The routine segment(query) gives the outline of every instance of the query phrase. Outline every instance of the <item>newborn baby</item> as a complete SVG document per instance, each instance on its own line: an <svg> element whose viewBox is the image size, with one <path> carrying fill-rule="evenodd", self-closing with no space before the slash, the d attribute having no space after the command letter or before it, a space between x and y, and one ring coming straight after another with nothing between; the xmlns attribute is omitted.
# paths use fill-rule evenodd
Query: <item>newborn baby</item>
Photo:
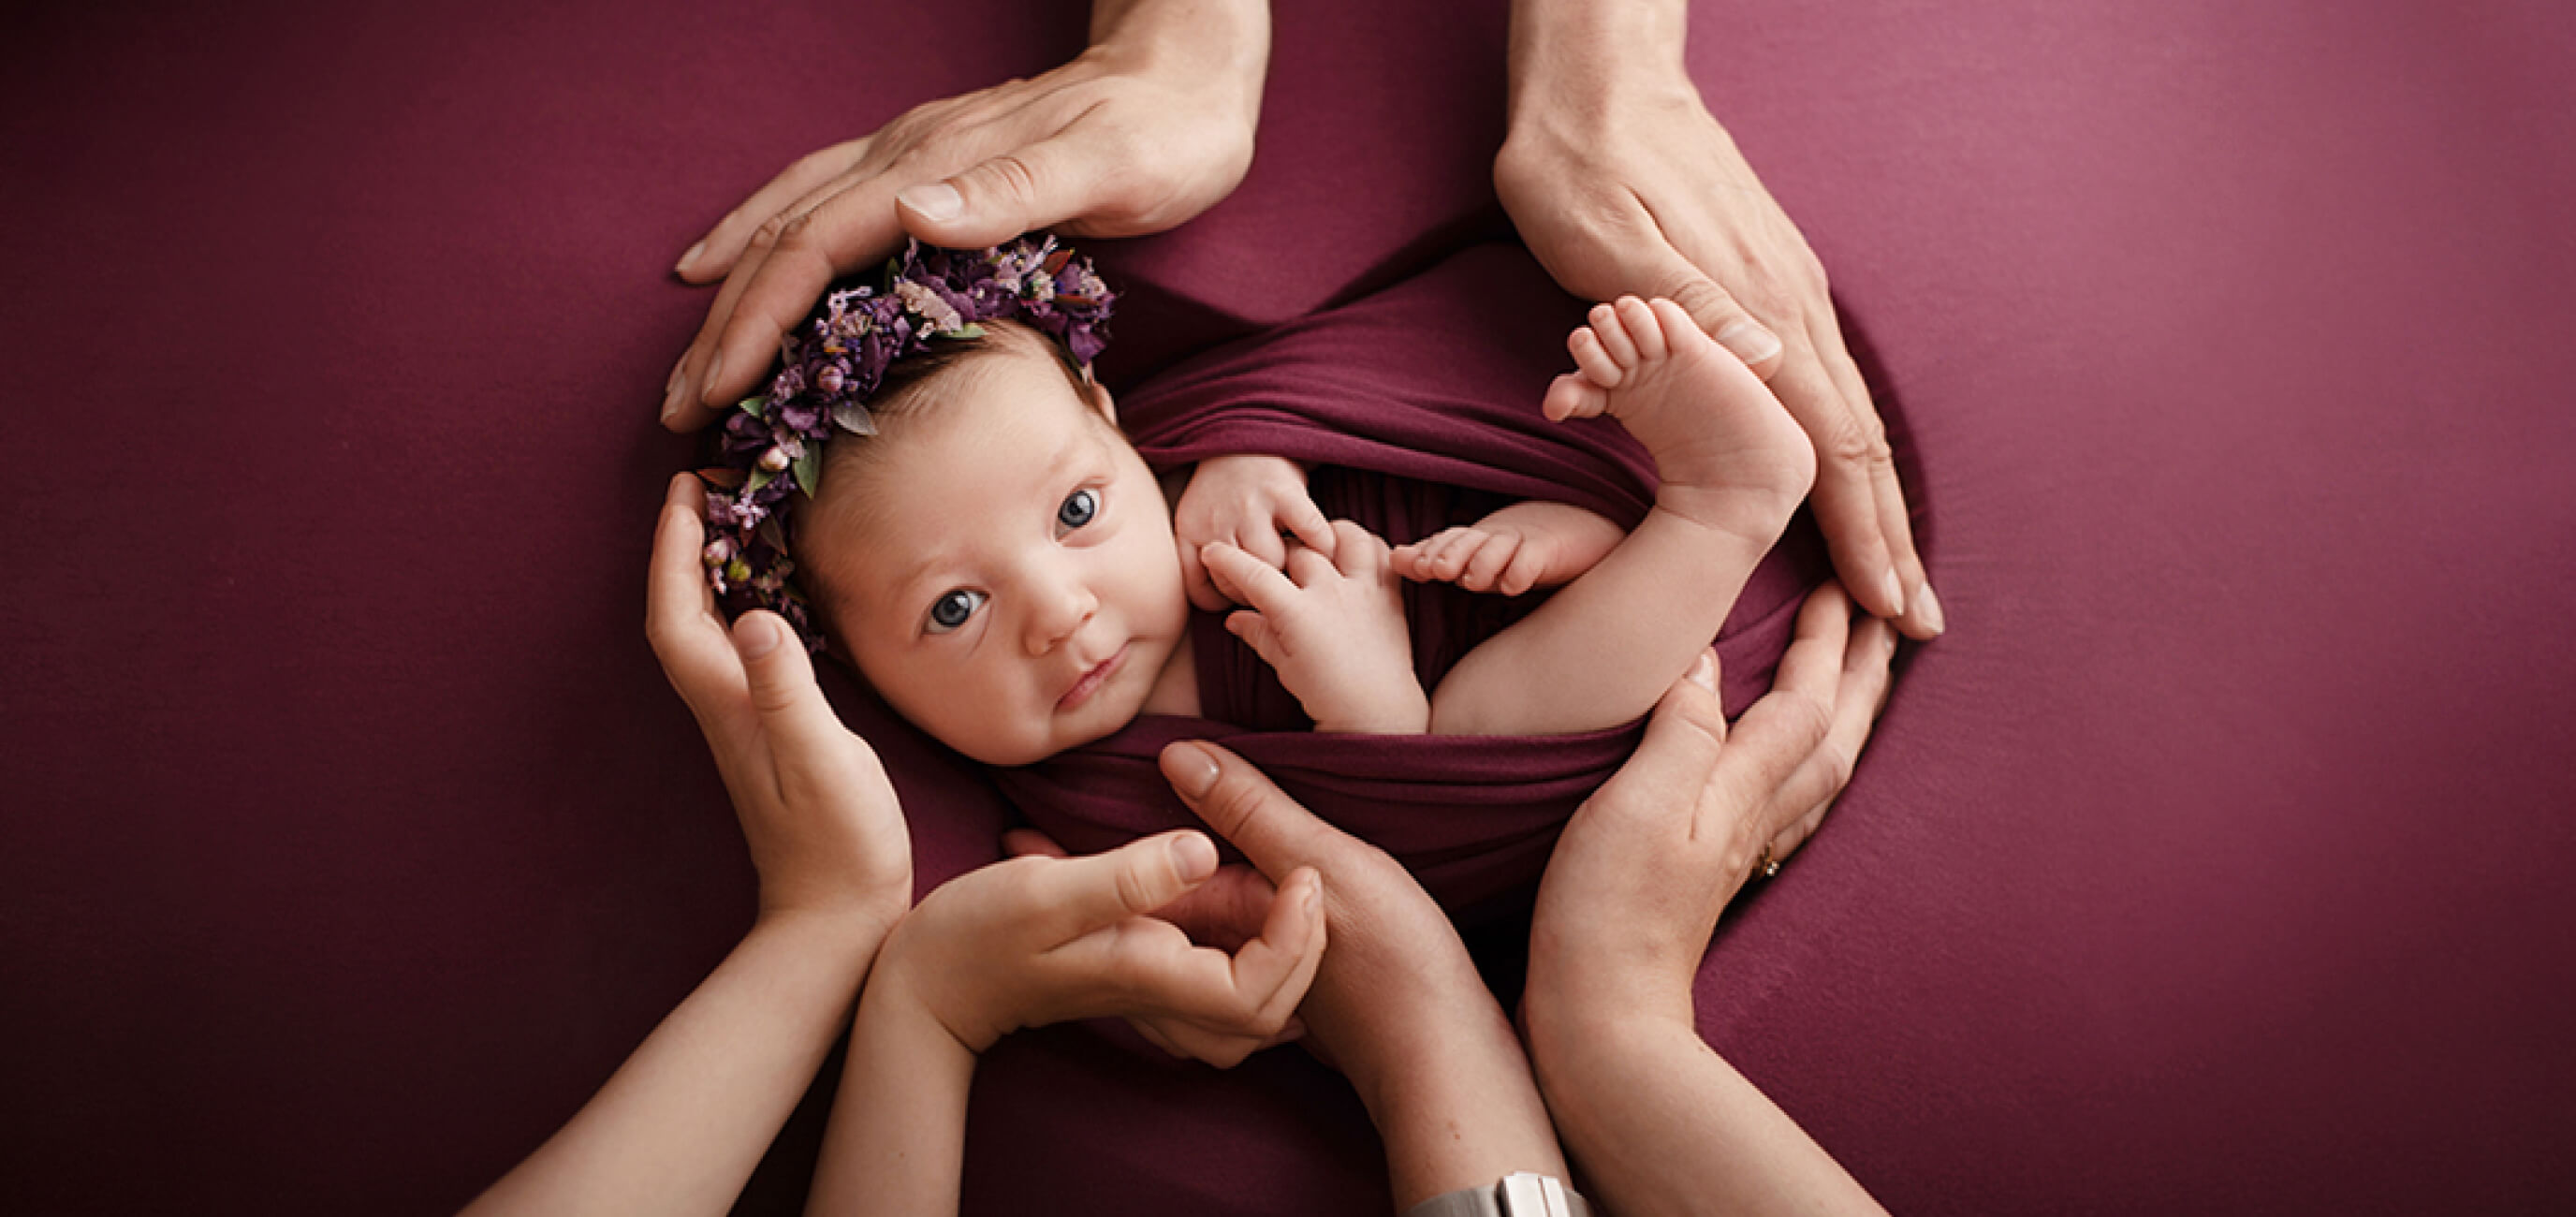
<svg viewBox="0 0 2576 1217"><path fill-rule="evenodd" d="M850 431L819 455L792 441L760 454L760 468L814 489L791 535L761 534L791 547L818 626L894 709L957 751L990 765L1021 766L1113 734L1140 715L1198 713L1183 566L1166 488L1117 429L1114 402L1082 364L1099 339L1042 307L1029 319L1069 338L1071 344L993 311L980 324L940 315L935 301L913 329L912 352L886 361ZM1633 532L1572 506L1530 500L1400 549L1350 523L1306 524L1278 567L1224 541L1192 549L1217 588L1238 605L1226 625L1271 664L1321 731L1517 735L1569 733L1615 726L1642 716L1717 631L1747 576L1784 529L1811 482L1814 456L1802 431L1755 376L1668 301L1602 304L1568 340L1579 369L1551 385L1542 409L1551 420L1608 414L1626 426L1654 456L1660 479L1653 510ZM1404 577L1508 594L1555 587L1548 602L1474 649L1428 691L1415 679L1399 590ZM1224 478L1303 479L1293 464L1253 454L1230 461ZM719 535L707 554L721 589L744 547ZM709 520L742 532L747 499L715 499ZM1023 246L984 254L1007 271L1028 266ZM1272 498L1282 509L1257 527L1292 524L1301 500ZM1051 268L1065 259L1039 245Z"/></svg>

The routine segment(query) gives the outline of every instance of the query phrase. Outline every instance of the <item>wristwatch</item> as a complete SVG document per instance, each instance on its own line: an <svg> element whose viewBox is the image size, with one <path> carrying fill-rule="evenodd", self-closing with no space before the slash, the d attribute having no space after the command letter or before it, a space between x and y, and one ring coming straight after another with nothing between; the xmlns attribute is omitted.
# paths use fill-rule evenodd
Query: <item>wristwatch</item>
<svg viewBox="0 0 2576 1217"><path fill-rule="evenodd" d="M1550 1176L1529 1172L1515 1172L1488 1186L1466 1188L1429 1198L1408 1210L1404 1217L1591 1217L1587 1202L1562 1181Z"/></svg>

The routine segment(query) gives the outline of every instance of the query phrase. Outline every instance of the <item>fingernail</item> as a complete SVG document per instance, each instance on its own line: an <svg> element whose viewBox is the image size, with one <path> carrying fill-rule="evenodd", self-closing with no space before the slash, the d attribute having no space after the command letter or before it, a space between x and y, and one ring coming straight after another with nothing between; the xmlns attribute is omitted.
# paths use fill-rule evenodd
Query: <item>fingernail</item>
<svg viewBox="0 0 2576 1217"><path fill-rule="evenodd" d="M738 653L747 659L755 659L765 655L776 648L782 640L783 624L765 616L750 616L735 627L734 634Z"/></svg>
<svg viewBox="0 0 2576 1217"><path fill-rule="evenodd" d="M1904 598L1901 581L1896 571L1891 567L1885 571L1882 582L1882 590L1890 606L1890 617L1902 615L1904 608Z"/></svg>
<svg viewBox="0 0 2576 1217"><path fill-rule="evenodd" d="M661 409L661 421L667 425L676 416L682 406L682 393L685 386L685 371L686 353L684 352L672 369L666 384L665 396Z"/></svg>
<svg viewBox="0 0 2576 1217"><path fill-rule="evenodd" d="M898 202L929 220L943 222L957 218L963 211L962 196L955 187L945 182L935 182L908 187L896 193Z"/></svg>
<svg viewBox="0 0 2576 1217"><path fill-rule="evenodd" d="M1928 581L1918 586L1915 595L1915 603L1925 623L1935 635L1945 632L1945 622L1939 601Z"/></svg>
<svg viewBox="0 0 2576 1217"><path fill-rule="evenodd" d="M1308 887L1302 903L1304 916L1313 917L1320 913L1321 899L1321 883L1320 878Z"/></svg>
<svg viewBox="0 0 2576 1217"><path fill-rule="evenodd" d="M701 395L710 390L720 383L724 360L724 354L719 350L709 362L700 385Z"/></svg>
<svg viewBox="0 0 2576 1217"><path fill-rule="evenodd" d="M678 260L674 267L675 273L686 274L705 249L705 242L701 240L690 247Z"/></svg>
<svg viewBox="0 0 2576 1217"><path fill-rule="evenodd" d="M1219 779L1219 769L1213 758L1203 749L1193 744L1183 743L1169 746L1162 755L1166 775L1179 793L1192 798L1206 795Z"/></svg>
<svg viewBox="0 0 2576 1217"><path fill-rule="evenodd" d="M1688 679L1709 692L1715 693L1715 662L1710 652L1703 650L1695 660L1688 673Z"/></svg>
<svg viewBox="0 0 2576 1217"><path fill-rule="evenodd" d="M1214 872L1218 861L1214 845L1199 833L1182 833L1170 840L1169 850L1176 873L1185 881L1196 881Z"/></svg>
<svg viewBox="0 0 2576 1217"><path fill-rule="evenodd" d="M1715 337L1719 344L1726 347L1748 365L1757 364L1778 355L1782 348L1781 340L1767 329L1744 318L1738 318L1725 325Z"/></svg>

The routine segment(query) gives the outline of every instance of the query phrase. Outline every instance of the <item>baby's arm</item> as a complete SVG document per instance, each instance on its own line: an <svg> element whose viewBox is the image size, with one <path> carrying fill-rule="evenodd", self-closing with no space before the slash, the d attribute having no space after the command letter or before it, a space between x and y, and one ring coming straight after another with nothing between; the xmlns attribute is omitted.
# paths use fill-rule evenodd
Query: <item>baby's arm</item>
<svg viewBox="0 0 2576 1217"><path fill-rule="evenodd" d="M1315 974L1326 938L1319 876L1311 867L1287 878L1274 893L1261 932L1232 954L1193 945L1179 928L1149 915L1204 884L1218 870L1216 850L1202 833L1183 831L1141 840L1085 859L1023 855L946 883L906 916L888 940L860 1000L842 1080L808 1204L809 1212L912 1214L956 1211L968 1096L978 1055L1014 1028L1116 1014L1141 1019L1156 1042L1225 1067L1278 1038Z"/></svg>
<svg viewBox="0 0 2576 1217"><path fill-rule="evenodd" d="M1269 662L1321 732L1419 734L1428 724L1431 706L1412 670L1409 629L1403 613L1402 586L1383 540L1350 521L1335 521L1333 557L1305 547L1289 551L1284 573L1226 542L1206 545L1202 557L1221 591L1252 608L1230 614L1226 626Z"/></svg>
<svg viewBox="0 0 2576 1217"><path fill-rule="evenodd" d="M1473 526L1452 527L1420 542L1394 548L1390 556L1395 570L1413 581L1452 581L1471 591L1518 595L1535 588L1561 586L1584 574L1611 552L1625 534L1616 524L1594 512L1566 504L1535 500L1510 505L1490 514Z"/></svg>

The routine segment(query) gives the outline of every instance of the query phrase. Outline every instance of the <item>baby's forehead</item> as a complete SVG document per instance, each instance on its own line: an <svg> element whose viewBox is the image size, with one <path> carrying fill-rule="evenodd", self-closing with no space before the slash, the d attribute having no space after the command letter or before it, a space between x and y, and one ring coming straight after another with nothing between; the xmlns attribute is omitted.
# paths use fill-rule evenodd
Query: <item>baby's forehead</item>
<svg viewBox="0 0 2576 1217"><path fill-rule="evenodd" d="M1042 537L1064 491L1108 462L1112 434L1077 405L1037 400L1029 386L1014 387L1005 376L979 385L970 376L953 393L915 415L891 421L877 437L845 437L833 442L883 445L854 474L858 485L836 485L826 476L826 495L803 542L804 557L866 600L899 591L909 572L931 558L965 559L1021 536Z"/></svg>

